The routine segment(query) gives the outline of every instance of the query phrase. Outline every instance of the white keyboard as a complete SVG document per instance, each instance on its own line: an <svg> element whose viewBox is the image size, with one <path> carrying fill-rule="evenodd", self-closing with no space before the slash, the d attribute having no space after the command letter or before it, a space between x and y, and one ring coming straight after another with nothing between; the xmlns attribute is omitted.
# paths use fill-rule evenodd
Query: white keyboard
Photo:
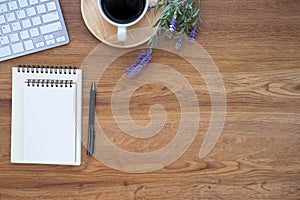
<svg viewBox="0 0 300 200"><path fill-rule="evenodd" d="M69 39L60 6L58 0L0 0L0 61L6 60L21 56L40 51L59 46L69 43Z"/></svg>

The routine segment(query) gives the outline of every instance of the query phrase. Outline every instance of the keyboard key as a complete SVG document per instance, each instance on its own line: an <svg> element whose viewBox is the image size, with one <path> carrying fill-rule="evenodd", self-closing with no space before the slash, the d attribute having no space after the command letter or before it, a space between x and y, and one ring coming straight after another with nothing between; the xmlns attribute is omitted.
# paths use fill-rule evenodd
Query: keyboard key
<svg viewBox="0 0 300 200"><path fill-rule="evenodd" d="M40 15L41 14L46 12L46 8L45 5L41 4L43 5L38 5L37 7L37 11Z"/></svg>
<svg viewBox="0 0 300 200"><path fill-rule="evenodd" d="M50 40L54 38L54 35L52 34L48 34L50 35L46 35L44 36L45 40Z"/></svg>
<svg viewBox="0 0 300 200"><path fill-rule="evenodd" d="M49 2L48 4L47 2L47 7L48 11L51 11L56 10L56 6L55 2Z"/></svg>
<svg viewBox="0 0 300 200"><path fill-rule="evenodd" d="M19 10L21 11L17 11L17 15L18 19L23 19L27 16L26 15L24 10Z"/></svg>
<svg viewBox="0 0 300 200"><path fill-rule="evenodd" d="M29 33L26 29L25 31L20 32L20 36L22 40L28 39L29 37Z"/></svg>
<svg viewBox="0 0 300 200"><path fill-rule="evenodd" d="M35 37L39 35L39 33L38 28L33 28L35 29L30 29L30 33L31 37Z"/></svg>
<svg viewBox="0 0 300 200"><path fill-rule="evenodd" d="M62 30L62 27L61 22L56 22L54 23L48 24L40 27L41 34L46 34L57 31Z"/></svg>
<svg viewBox="0 0 300 200"><path fill-rule="evenodd" d="M26 11L28 16L30 17L36 15L36 12L34 7L29 7L31 8L27 8Z"/></svg>
<svg viewBox="0 0 300 200"><path fill-rule="evenodd" d="M35 17L34 17L30 20L32 20L32 23L34 26L39 25L41 24L41 20L39 16Z"/></svg>
<svg viewBox="0 0 300 200"><path fill-rule="evenodd" d="M14 54L20 53L25 51L24 50L22 43L15 43L17 44L13 44L11 47Z"/></svg>
<svg viewBox="0 0 300 200"><path fill-rule="evenodd" d="M0 24L2 24L6 23L6 21L4 15L0 15Z"/></svg>
<svg viewBox="0 0 300 200"><path fill-rule="evenodd" d="M24 42L25 49L28 51L29 50L35 49L34 48L33 41L32 40L28 40Z"/></svg>
<svg viewBox="0 0 300 200"><path fill-rule="evenodd" d="M7 47L0 47L0 58L3 57L8 56L12 54L9 46L5 46Z"/></svg>
<svg viewBox="0 0 300 200"><path fill-rule="evenodd" d="M0 4L0 14L3 13L7 12L8 9L7 8L6 4Z"/></svg>
<svg viewBox="0 0 300 200"><path fill-rule="evenodd" d="M43 15L42 18L43 22L46 23L58 20L59 18L58 12L57 11L55 12Z"/></svg>
<svg viewBox="0 0 300 200"><path fill-rule="evenodd" d="M28 4L27 0L18 0L19 4L21 8L29 6L28 5Z"/></svg>
<svg viewBox="0 0 300 200"><path fill-rule="evenodd" d="M13 31L16 31L21 30L21 26L19 22L14 22L16 23L12 23L12 27Z"/></svg>
<svg viewBox="0 0 300 200"><path fill-rule="evenodd" d="M49 40L46 40L46 45L50 45L55 44L55 40L53 39Z"/></svg>
<svg viewBox="0 0 300 200"><path fill-rule="evenodd" d="M8 6L10 10L14 10L18 9L18 6L16 1L12 1L14 2L10 2L9 1Z"/></svg>
<svg viewBox="0 0 300 200"><path fill-rule="evenodd" d="M31 27L31 23L29 19L26 19L22 21L22 25L24 29Z"/></svg>
<svg viewBox="0 0 300 200"><path fill-rule="evenodd" d="M8 13L7 15L6 13L6 17L9 23L10 22L17 20L16 19L15 14L13 13Z"/></svg>
<svg viewBox="0 0 300 200"><path fill-rule="evenodd" d="M46 2L50 0L48 0L39 0L42 2Z"/></svg>
<svg viewBox="0 0 300 200"><path fill-rule="evenodd" d="M0 41L1 45L5 45L9 43L9 40L7 36L2 36L4 37L0 37Z"/></svg>
<svg viewBox="0 0 300 200"><path fill-rule="evenodd" d="M29 4L32 5L38 4L38 0L29 0Z"/></svg>
<svg viewBox="0 0 300 200"><path fill-rule="evenodd" d="M9 36L10 37L10 41L13 43L19 41L19 37L17 33L14 33Z"/></svg>
<svg viewBox="0 0 300 200"><path fill-rule="evenodd" d="M36 45L36 48L40 48L45 46L44 42L38 42L40 43L36 43L35 47Z"/></svg>
<svg viewBox="0 0 300 200"><path fill-rule="evenodd" d="M61 36L61 37L56 38L57 43L58 42L62 42L66 40L65 36Z"/></svg>
<svg viewBox="0 0 300 200"><path fill-rule="evenodd" d="M0 28L2 28L2 31L4 34L12 32L11 31L11 29L9 25L7 24L8 25L4 25Z"/></svg>

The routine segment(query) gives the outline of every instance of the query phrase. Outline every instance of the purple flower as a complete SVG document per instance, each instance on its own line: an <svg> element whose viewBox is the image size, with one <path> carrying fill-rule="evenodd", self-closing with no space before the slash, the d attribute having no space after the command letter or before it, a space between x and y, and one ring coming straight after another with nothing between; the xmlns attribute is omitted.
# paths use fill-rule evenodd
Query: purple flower
<svg viewBox="0 0 300 200"><path fill-rule="evenodd" d="M168 38L172 38L173 37L175 32L177 28L177 24L176 19L174 16L170 22L169 29L169 33Z"/></svg>
<svg viewBox="0 0 300 200"><path fill-rule="evenodd" d="M152 61L151 52L152 54L152 49L150 49L146 52L147 51L142 51L142 52L138 57L135 62L131 65L125 70L126 76L128 78L133 78L137 76L148 63Z"/></svg>
<svg viewBox="0 0 300 200"><path fill-rule="evenodd" d="M190 33L190 36L188 42L191 44L194 42L197 35L197 27L196 25Z"/></svg>
<svg viewBox="0 0 300 200"><path fill-rule="evenodd" d="M141 61L147 54L148 53L144 50L143 50L136 59L125 71L125 73L126 73L134 69Z"/></svg>
<svg viewBox="0 0 300 200"><path fill-rule="evenodd" d="M177 41L175 47L175 49L179 50L181 48L183 39L183 38L182 34L179 39Z"/></svg>
<svg viewBox="0 0 300 200"><path fill-rule="evenodd" d="M155 8L157 6L153 5L149 5L147 10L148 12Z"/></svg>

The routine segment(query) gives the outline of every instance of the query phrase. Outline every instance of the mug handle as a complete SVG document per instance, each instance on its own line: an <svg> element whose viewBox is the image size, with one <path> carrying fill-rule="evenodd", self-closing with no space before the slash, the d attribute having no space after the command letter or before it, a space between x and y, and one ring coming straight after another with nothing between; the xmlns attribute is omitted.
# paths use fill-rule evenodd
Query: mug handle
<svg viewBox="0 0 300 200"><path fill-rule="evenodd" d="M126 41L127 35L127 27L121 26L119 26L118 29L118 33L117 34L119 42L120 41Z"/></svg>

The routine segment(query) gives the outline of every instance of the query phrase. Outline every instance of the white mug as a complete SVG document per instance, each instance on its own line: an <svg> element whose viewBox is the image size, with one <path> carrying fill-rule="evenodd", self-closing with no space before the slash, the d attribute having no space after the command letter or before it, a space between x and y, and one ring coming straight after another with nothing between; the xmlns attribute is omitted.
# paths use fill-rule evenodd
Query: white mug
<svg viewBox="0 0 300 200"><path fill-rule="evenodd" d="M147 11L149 3L149 0L143 0L145 1L145 5L142 12L141 13L134 21L130 21L129 23L119 23L116 21L114 21L108 17L105 13L103 9L102 0L97 0L99 10L103 18L109 23L117 27L117 36L119 41L126 41L127 35L127 27L131 26L135 24L141 20L143 18ZM118 0L120 1L122 0Z"/></svg>

